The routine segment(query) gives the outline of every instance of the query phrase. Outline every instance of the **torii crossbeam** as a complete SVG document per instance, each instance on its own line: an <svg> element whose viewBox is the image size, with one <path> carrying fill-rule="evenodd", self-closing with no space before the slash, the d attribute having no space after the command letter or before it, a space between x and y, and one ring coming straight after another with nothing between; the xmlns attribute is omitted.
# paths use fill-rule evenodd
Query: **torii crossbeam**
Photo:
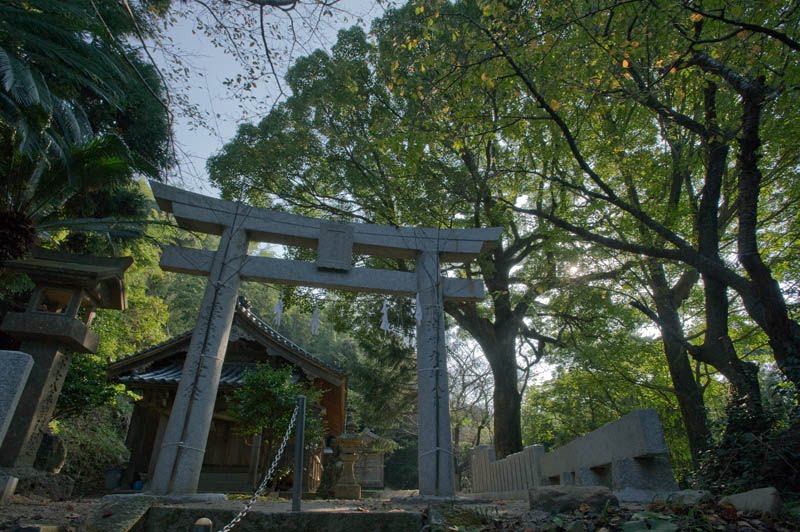
<svg viewBox="0 0 800 532"><path fill-rule="evenodd" d="M483 281L441 277L440 262L467 261L490 249L500 237L502 228L474 229L410 228L358 223L342 224L255 207L196 194L155 182L150 184L160 209L173 214L181 228L222 236L216 253L170 246L165 248L160 263L163 270L208 276L209 280L163 439L150 489L157 494L183 495L196 493L240 282L246 280L418 297L423 316L417 325L418 417L418 449L419 491L422 496L454 496L455 484L450 427L443 300L480 300L484 298ZM293 245L317 249L316 263L247 256L248 243L252 241ZM353 253L416 260L415 273L352 267Z"/></svg>

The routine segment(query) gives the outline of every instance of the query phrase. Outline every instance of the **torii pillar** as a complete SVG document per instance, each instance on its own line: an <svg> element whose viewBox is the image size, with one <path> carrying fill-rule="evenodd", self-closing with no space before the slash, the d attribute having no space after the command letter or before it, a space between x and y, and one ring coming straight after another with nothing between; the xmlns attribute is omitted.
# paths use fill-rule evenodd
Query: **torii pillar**
<svg viewBox="0 0 800 532"><path fill-rule="evenodd" d="M216 252L167 246L160 261L163 270L209 276L209 280L149 490L156 494L184 495L196 493L239 287L242 279L257 281L417 297L423 315L417 326L419 489L422 496L452 497L456 492L450 426L447 365L443 305L445 300L481 300L484 296L482 281L441 277L440 261L467 261L492 247L501 234L502 228L464 229L405 228L370 224L339 224L211 198L151 181L152 190L162 210L173 213L180 227L222 236ZM318 253L316 263L247 256L248 241L268 242L316 248ZM353 253L411 259L416 261L415 273L352 267Z"/></svg>

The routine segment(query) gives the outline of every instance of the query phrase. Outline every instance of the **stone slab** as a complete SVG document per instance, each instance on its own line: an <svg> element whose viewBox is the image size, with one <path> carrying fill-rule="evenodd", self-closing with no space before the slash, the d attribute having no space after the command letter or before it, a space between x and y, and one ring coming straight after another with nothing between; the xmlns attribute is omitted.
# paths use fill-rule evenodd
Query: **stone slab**
<svg viewBox="0 0 800 532"><path fill-rule="evenodd" d="M106 532L130 532L141 521L153 505L158 504L158 498L139 495L121 495L117 496L107 496L102 499L102 503L97 507L89 519L90 529Z"/></svg>
<svg viewBox="0 0 800 532"><path fill-rule="evenodd" d="M682 490L657 494L653 501L657 503L664 503L681 506L693 506L713 501L714 498L711 492L706 490L685 489Z"/></svg>
<svg viewBox="0 0 800 532"><path fill-rule="evenodd" d="M735 507L737 511L775 514L779 513L782 506L782 501L779 493L777 489L773 487L766 487L730 495L725 497L720 500L720 504L729 503Z"/></svg>
<svg viewBox="0 0 800 532"><path fill-rule="evenodd" d="M586 505L593 511L598 512L603 510L607 505L618 506L619 502L617 498L608 488L599 486L544 486L535 488L529 489L529 501L530 509L554 513L562 513L575 511Z"/></svg>
<svg viewBox="0 0 800 532"><path fill-rule="evenodd" d="M29 354L17 351L0 350L0 365L4 369L0 374L0 443L1 445L17 407L18 402L24 388L33 365L33 359Z"/></svg>

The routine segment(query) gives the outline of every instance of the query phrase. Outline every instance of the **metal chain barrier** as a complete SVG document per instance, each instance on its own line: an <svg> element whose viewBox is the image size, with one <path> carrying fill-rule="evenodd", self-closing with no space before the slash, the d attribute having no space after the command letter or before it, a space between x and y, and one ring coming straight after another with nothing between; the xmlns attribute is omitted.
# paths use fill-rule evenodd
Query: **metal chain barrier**
<svg viewBox="0 0 800 532"><path fill-rule="evenodd" d="M252 497L247 501L237 516L228 524L217 532L228 532L235 528L251 509L256 500L261 496L273 474L282 456L296 421L300 407L300 402L297 402L285 434L273 461L265 476Z"/></svg>

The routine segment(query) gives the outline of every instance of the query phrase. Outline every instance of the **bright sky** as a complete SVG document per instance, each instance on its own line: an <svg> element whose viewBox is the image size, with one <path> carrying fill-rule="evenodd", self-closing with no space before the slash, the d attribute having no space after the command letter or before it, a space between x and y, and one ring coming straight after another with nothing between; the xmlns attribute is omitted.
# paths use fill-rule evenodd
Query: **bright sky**
<svg viewBox="0 0 800 532"><path fill-rule="evenodd" d="M234 136L239 125L248 121L257 122L273 102L278 92L274 82L260 83L256 91L262 106L235 98L223 83L226 78L233 78L240 73L244 74L242 65L223 50L212 45L207 37L200 32L193 33L197 20L185 17L169 28L168 34L191 72L187 94L189 103L210 114L209 127L197 127L186 116L176 115L174 133L180 166L174 170L170 181L195 191L214 195L218 195L207 181L206 160ZM376 2L368 0L339 0L331 17L320 17L320 30L312 34L296 23L297 42L294 57L303 56L319 48L329 49L335 42L337 31L362 21L367 28L371 20L381 15L384 8ZM275 12L266 19L278 25L285 35L289 34L285 13ZM268 41L275 54L285 53L289 39L277 40L268 36ZM282 77L291 62L277 60L276 67ZM258 12L254 6L253 18ZM173 89L173 97L179 90Z"/></svg>

